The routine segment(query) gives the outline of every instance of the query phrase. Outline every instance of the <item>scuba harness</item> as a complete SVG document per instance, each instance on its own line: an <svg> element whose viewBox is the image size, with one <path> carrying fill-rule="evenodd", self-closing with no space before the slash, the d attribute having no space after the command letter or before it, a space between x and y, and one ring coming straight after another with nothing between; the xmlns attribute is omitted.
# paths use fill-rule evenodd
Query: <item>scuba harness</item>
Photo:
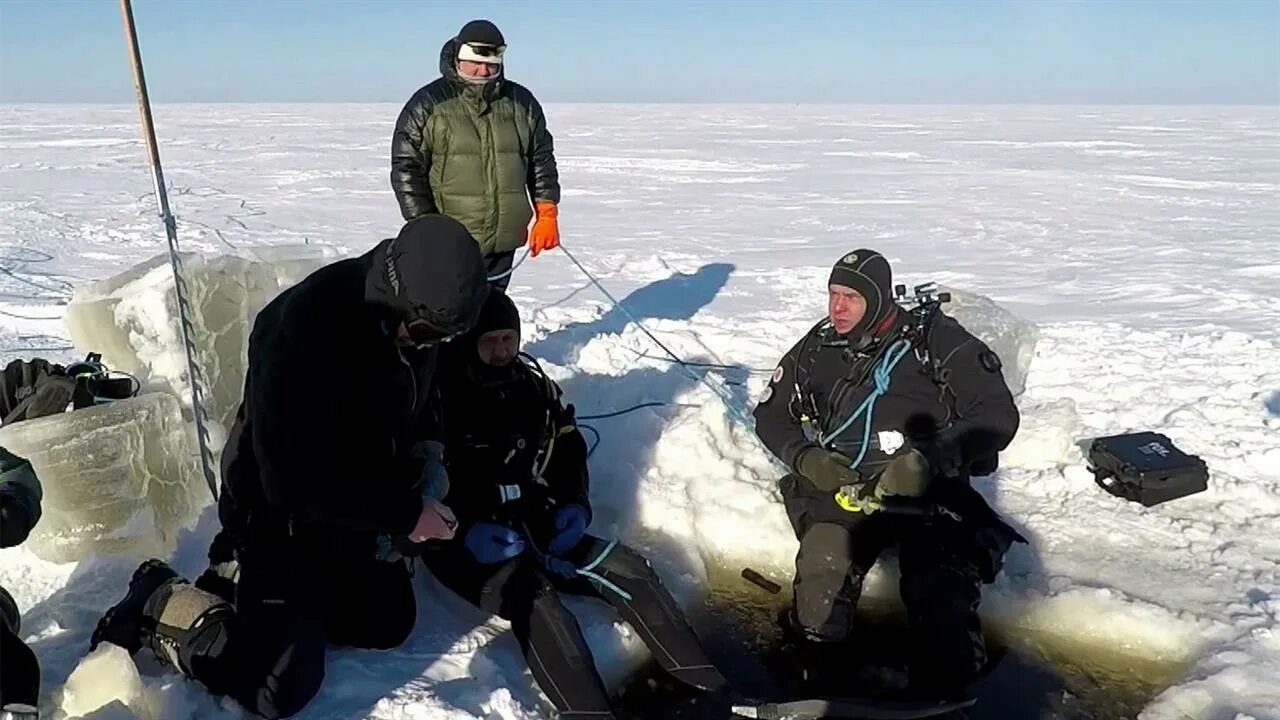
<svg viewBox="0 0 1280 720"><path fill-rule="evenodd" d="M876 401L888 391L894 370L907 353L913 352L922 369L939 389L939 399L947 414L941 425L948 428L959 416L955 394L949 383L950 372L930 351L932 329L941 305L950 301L950 293L937 292L934 282L916 286L909 306L903 308L909 319L879 341L866 332L853 341L835 336L829 320L824 319L815 325L802 341L796 355L792 399L789 411L800 423L805 436L826 451L836 438L861 420L863 433L858 454L848 466L856 469L861 463L871 442L871 431ZM903 514L930 516L940 513L958 521L959 516L943 507L929 508L897 501L887 503L875 494L875 480L859 485L845 485L834 494L835 503L845 511L870 513L882 510ZM844 357L853 366L834 384L827 402L828 411L824 417L809 387L819 348L845 347ZM875 383L866 398L835 427L831 428L836 411L849 395L869 382ZM895 295L900 304L906 297L906 285L896 285ZM817 348L810 348L809 344L814 335L825 338Z"/></svg>
<svg viewBox="0 0 1280 720"><path fill-rule="evenodd" d="M561 406L562 393L559 387L546 373L534 357L520 351L513 362L519 362L525 371L529 372L541 389L545 408L540 437L533 457L530 478L540 490L549 492L551 486L544 476L553 456L557 439L578 429L572 404ZM526 518L521 517L515 521L530 540L528 548L538 563L554 574L569 578L580 576L616 594L629 603L633 596L604 575L598 568L620 544L616 538L610 540L595 558L582 567L551 555L540 548L531 540L535 537ZM505 505L520 500L524 494L519 483L498 486L500 504ZM522 381L517 367L509 378L481 384L489 387ZM508 465L522 448L525 441L520 437L516 446L509 449L502 463ZM558 407L565 407L564 415L557 417L553 410Z"/></svg>
<svg viewBox="0 0 1280 720"><path fill-rule="evenodd" d="M949 413L943 424L948 425L959 416L955 403L955 395L949 384L950 373L931 353L929 347L933 323L942 303L950 301L950 293L936 293L934 282L914 287L914 304L904 309L911 320L878 342L865 334L855 342L835 336L829 320L825 318L814 325L802 341L797 353L790 412L801 424L807 436L826 449L834 437L844 432L860 415L858 410L843 420L835 430L827 431L828 423L808 387L819 348L845 347L844 358L854 363L852 369L837 381L827 402L829 416L834 414L841 401L851 392L865 385L868 379L874 379L878 369L887 376L908 351L913 351L920 364L940 390L940 399ZM810 342L816 334L828 337L816 348L810 348ZM906 294L905 285L897 285L894 292L900 301ZM801 363L807 352L807 367Z"/></svg>
<svg viewBox="0 0 1280 720"><path fill-rule="evenodd" d="M512 362L519 363L521 367L513 369L509 376L498 380L480 380L479 387L486 389L494 389L501 386L522 382L522 372L529 372L540 390L544 407L542 420L528 476L534 484L543 489L549 489L549 484L543 476L553 456L557 437L575 430L577 426L572 420L572 405L567 413L571 421L561 425L553 410L560 405L561 391L555 382L551 380L534 357L521 351ZM520 481L500 484L498 488L500 504L504 505L522 499L525 494ZM502 461L504 466L509 465L521 451L526 449L526 439L518 437L514 445L506 449L506 454ZM523 477L523 472L517 471Z"/></svg>

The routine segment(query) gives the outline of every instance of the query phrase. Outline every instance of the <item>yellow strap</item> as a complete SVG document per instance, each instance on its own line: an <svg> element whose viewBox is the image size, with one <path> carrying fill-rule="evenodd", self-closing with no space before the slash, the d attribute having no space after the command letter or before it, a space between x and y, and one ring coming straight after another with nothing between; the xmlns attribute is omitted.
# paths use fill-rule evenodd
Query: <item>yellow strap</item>
<svg viewBox="0 0 1280 720"><path fill-rule="evenodd" d="M859 499L841 490L836 492L834 496L836 504L844 510L848 512L855 513L860 512L868 514L874 513L880 509L880 504L877 498L873 496Z"/></svg>
<svg viewBox="0 0 1280 720"><path fill-rule="evenodd" d="M853 513L862 512L863 508L856 503L853 497L841 491L837 491L834 496L836 504L844 510Z"/></svg>

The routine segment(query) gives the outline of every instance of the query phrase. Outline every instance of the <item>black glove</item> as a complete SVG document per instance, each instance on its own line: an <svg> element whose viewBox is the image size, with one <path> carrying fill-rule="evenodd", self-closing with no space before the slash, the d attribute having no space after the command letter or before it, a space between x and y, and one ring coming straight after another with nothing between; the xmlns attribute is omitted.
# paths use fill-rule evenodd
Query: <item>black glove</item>
<svg viewBox="0 0 1280 720"><path fill-rule="evenodd" d="M933 468L923 453L915 448L907 452L896 454L878 476L875 491L876 497L895 496L916 498L923 497L928 490L935 475Z"/></svg>
<svg viewBox="0 0 1280 720"><path fill-rule="evenodd" d="M935 477L955 477L964 466L964 459L961 444L949 433L944 431L928 438L911 441L910 448L920 453L924 458Z"/></svg>
<svg viewBox="0 0 1280 720"><path fill-rule="evenodd" d="M802 451L796 462L796 470L815 487L824 492L834 492L847 485L859 485L865 481L862 477L851 465L853 460L842 454L815 446Z"/></svg>
<svg viewBox="0 0 1280 720"><path fill-rule="evenodd" d="M8 548L19 545L26 540L31 529L31 520L23 504L15 498L7 494L0 493L0 547Z"/></svg>

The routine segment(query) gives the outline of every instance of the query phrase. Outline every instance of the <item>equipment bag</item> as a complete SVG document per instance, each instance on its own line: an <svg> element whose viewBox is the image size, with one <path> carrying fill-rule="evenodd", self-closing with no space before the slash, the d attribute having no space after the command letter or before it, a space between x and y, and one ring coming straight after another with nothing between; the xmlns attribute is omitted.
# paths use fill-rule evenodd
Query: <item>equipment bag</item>
<svg viewBox="0 0 1280 720"><path fill-rule="evenodd" d="M1151 431L1096 438L1091 444L1088 455L1089 464L1098 485L1113 495L1142 504L1147 507L1207 490L1208 471L1206 464L1200 457L1187 454L1177 448L1167 436Z"/></svg>
<svg viewBox="0 0 1280 720"><path fill-rule="evenodd" d="M71 402L77 384L75 378L68 376L63 367L38 358L29 361L15 360L8 364L0 374L0 424L6 424L63 412Z"/></svg>
<svg viewBox="0 0 1280 720"><path fill-rule="evenodd" d="M79 409L101 403L135 396L140 388L138 382L130 376L117 378L102 364L100 354L90 353L84 361L74 363L66 367L38 358L11 361L0 373L0 425L61 413L69 408Z"/></svg>

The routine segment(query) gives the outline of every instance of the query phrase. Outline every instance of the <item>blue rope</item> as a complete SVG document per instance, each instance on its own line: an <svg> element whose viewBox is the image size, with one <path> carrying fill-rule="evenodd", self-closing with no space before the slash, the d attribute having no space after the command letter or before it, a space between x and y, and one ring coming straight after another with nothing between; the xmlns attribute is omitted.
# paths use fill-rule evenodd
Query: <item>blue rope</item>
<svg viewBox="0 0 1280 720"><path fill-rule="evenodd" d="M652 401L634 405L624 409L601 414L585 415L576 416L577 420L595 420L611 418L619 416L642 409L653 407L699 407L701 405L670 402L664 401Z"/></svg>
<svg viewBox="0 0 1280 720"><path fill-rule="evenodd" d="M886 393L889 387L893 370L910 349L911 343L905 339L900 339L892 345L873 370L873 379L876 386L857 409L839 426L829 434L820 434L818 440L821 447L828 447L833 439L844 431L865 414L862 442L859 452L849 467L856 468L864 458L870 442L870 434L874 409L877 400Z"/></svg>
<svg viewBox="0 0 1280 720"><path fill-rule="evenodd" d="M591 432L594 436L595 442L588 445L587 456L589 459L598 447L601 441L601 436L598 430L594 427L590 425L579 422L578 427L581 430L585 430Z"/></svg>
<svg viewBox="0 0 1280 720"><path fill-rule="evenodd" d="M611 540L602 552L590 563L582 568L575 569L578 574L594 580L626 600L631 601L632 595L594 571L594 569L608 557L618 544L617 538Z"/></svg>

